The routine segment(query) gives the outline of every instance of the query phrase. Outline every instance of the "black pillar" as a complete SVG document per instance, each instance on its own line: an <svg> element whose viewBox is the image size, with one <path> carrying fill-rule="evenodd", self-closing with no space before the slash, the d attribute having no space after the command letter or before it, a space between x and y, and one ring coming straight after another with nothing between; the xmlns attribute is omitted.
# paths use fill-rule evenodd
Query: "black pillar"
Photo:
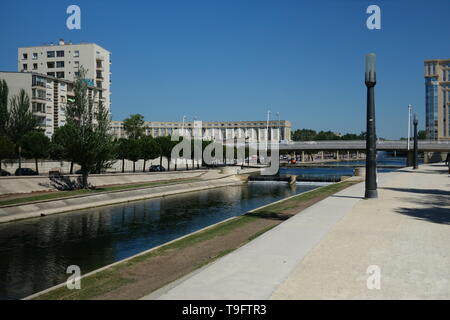
<svg viewBox="0 0 450 320"><path fill-rule="evenodd" d="M375 54L370 54L366 56L366 64L365 83L367 87L367 123L366 146L366 167L365 198L377 198L378 196L377 192L376 161L376 138L375 115L375 90L376 81L375 58Z"/></svg>
<svg viewBox="0 0 450 320"><path fill-rule="evenodd" d="M418 134L417 130L418 122L416 115L415 114L413 123L414 125L414 144L413 163L413 169L418 169Z"/></svg>

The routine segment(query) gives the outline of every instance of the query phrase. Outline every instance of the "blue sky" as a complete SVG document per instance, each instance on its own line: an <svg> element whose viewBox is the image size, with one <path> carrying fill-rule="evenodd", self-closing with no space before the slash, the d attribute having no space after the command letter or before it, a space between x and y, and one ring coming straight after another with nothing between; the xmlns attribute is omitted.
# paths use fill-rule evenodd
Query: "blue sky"
<svg viewBox="0 0 450 320"><path fill-rule="evenodd" d="M114 120L122 120L131 113L142 113L148 121L181 121L183 115L207 121L264 120L268 109L293 123L293 128L308 128L341 132L359 132L365 129L365 117L364 54L371 52L377 53L378 81L376 89L377 127L378 135L387 138L398 138L407 134L407 104L412 104L420 119L420 126L424 127L425 93L423 75L423 59L450 58L450 0L413 1L393 0L280 1L254 0L106 1L70 1L58 0L34 1L2 1L1 3L0 20L1 32L0 71L17 71L17 47L54 42L61 38L75 42L95 42L112 52L112 111ZM82 30L68 30L66 26L66 7L71 4L80 5L82 13ZM367 30L366 25L366 9L371 3L381 7L382 30Z"/></svg>

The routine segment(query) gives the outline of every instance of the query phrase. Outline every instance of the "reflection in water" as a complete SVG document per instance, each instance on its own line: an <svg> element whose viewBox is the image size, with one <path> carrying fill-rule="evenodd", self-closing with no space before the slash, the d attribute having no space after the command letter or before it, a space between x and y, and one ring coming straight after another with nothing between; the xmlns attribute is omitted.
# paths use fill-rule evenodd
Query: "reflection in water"
<svg viewBox="0 0 450 320"><path fill-rule="evenodd" d="M313 185L295 185L290 187L285 183L256 183L243 186L226 187L113 206L56 215L0 225L0 299L15 299L24 297L67 280L66 268L70 265L77 265L81 267L81 272L85 273L151 248L225 219L242 214L252 209L286 197L318 187Z"/></svg>

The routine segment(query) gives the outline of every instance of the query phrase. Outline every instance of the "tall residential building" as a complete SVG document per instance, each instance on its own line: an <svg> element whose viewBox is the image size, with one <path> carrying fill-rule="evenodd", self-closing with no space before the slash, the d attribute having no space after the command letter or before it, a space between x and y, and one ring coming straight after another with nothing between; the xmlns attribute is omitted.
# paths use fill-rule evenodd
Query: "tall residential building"
<svg viewBox="0 0 450 320"><path fill-rule="evenodd" d="M79 73L79 69L82 65L87 72L85 77L90 86L94 86L102 90L100 98L107 109L110 110L111 101L110 96L111 75L110 68L111 62L110 57L111 53L98 45L93 43L83 43L77 44L67 43L61 39L58 44L53 44L38 46L23 47L18 49L18 72L33 72L47 75L59 79L63 79L73 81Z"/></svg>
<svg viewBox="0 0 450 320"><path fill-rule="evenodd" d="M9 98L18 94L23 88L30 98L30 108L38 120L39 126L45 133L48 137L52 136L56 128L63 126L66 122L65 109L69 100L75 98L73 90L73 82L63 79L59 79L54 77L32 72L23 73L21 72L0 72L0 80L5 80L8 86L9 92ZM94 106L98 105L102 90L94 86L88 86L88 96L93 102Z"/></svg>
<svg viewBox="0 0 450 320"><path fill-rule="evenodd" d="M267 140L267 134L270 140L280 140L291 141L291 122L284 120L273 120L269 122L269 130L267 130L267 122L265 121L208 122L202 122L202 137L207 140L212 139L230 140L236 138L248 138L253 141ZM145 134L154 137L163 136L169 136L176 133L180 135L188 135L192 136L194 133L195 122L145 122ZM123 126L123 121L112 121L111 128L114 135L118 138L126 137L126 133Z"/></svg>
<svg viewBox="0 0 450 320"><path fill-rule="evenodd" d="M426 99L426 131L428 139L437 140L450 140L450 114L449 110L450 106L450 59L436 59L432 60L425 60L425 77Z"/></svg>

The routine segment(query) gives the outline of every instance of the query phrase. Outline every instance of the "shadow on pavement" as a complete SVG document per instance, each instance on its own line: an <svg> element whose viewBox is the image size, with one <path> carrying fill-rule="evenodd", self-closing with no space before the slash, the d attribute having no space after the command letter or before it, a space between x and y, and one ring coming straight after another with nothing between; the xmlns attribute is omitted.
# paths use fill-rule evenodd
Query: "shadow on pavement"
<svg viewBox="0 0 450 320"><path fill-rule="evenodd" d="M395 191L411 193L424 194L437 195L441 195L450 196L450 191L437 189L426 189L406 188L397 188L383 187L379 189L381 189Z"/></svg>
<svg viewBox="0 0 450 320"><path fill-rule="evenodd" d="M419 220L442 224L450 225L450 191L431 189L414 189L392 188L383 188L388 190L400 191L426 195L422 197L407 197L400 199L407 203L413 203L420 206L415 208L407 207L401 207L395 210L397 213L409 216Z"/></svg>

